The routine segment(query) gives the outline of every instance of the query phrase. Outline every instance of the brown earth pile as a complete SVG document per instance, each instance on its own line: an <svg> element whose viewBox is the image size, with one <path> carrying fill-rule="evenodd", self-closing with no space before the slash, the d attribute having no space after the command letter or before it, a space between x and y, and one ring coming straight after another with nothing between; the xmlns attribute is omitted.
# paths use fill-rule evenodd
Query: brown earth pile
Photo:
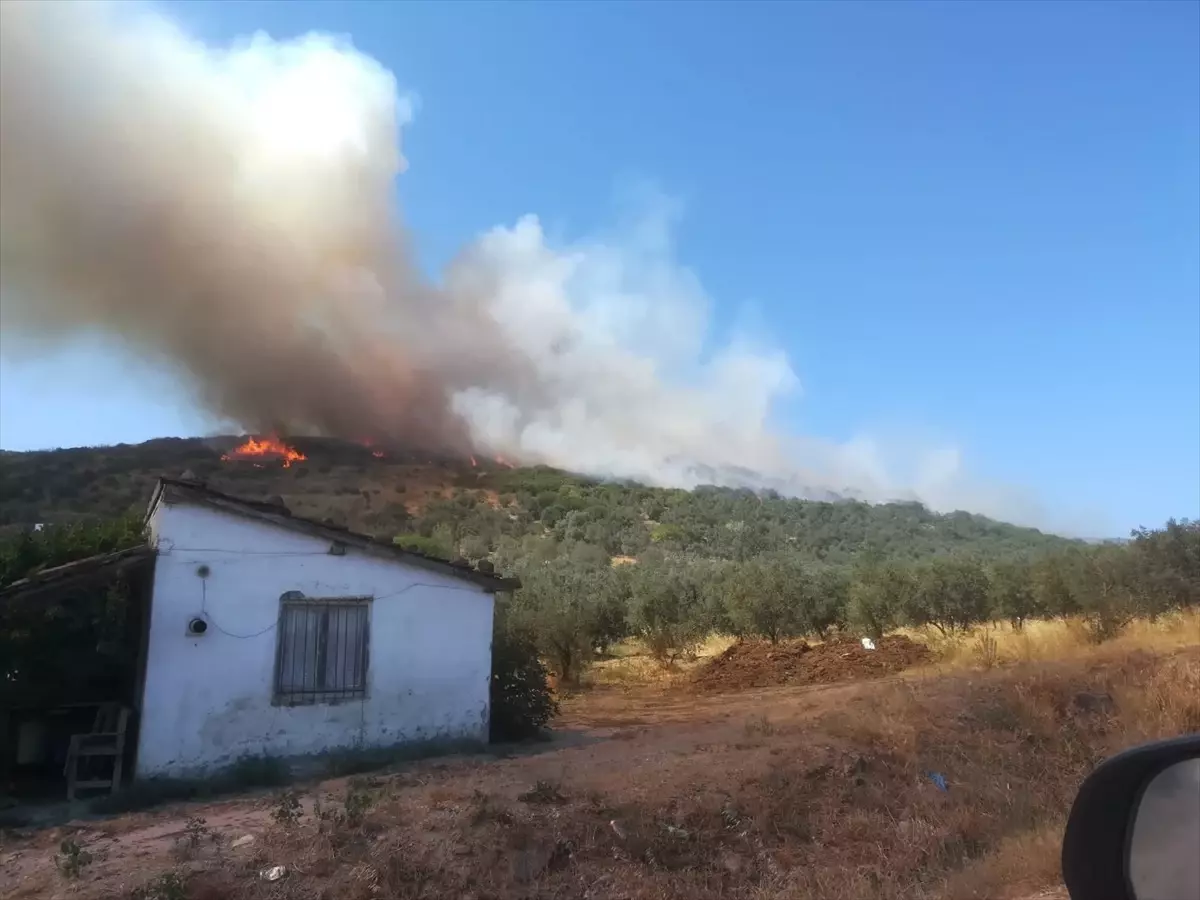
<svg viewBox="0 0 1200 900"><path fill-rule="evenodd" d="M930 661L931 655L927 647L899 634L876 641L874 650L865 649L858 638L841 637L813 645L800 641L773 644L763 641L743 641L735 644L698 670L694 683L702 690L720 692L794 684L826 684L883 677Z"/></svg>

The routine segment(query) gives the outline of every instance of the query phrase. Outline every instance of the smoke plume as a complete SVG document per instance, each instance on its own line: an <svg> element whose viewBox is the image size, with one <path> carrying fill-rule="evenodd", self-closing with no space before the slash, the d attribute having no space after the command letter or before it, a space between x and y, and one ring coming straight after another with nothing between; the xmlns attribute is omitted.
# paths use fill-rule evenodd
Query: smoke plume
<svg viewBox="0 0 1200 900"><path fill-rule="evenodd" d="M187 376L208 411L257 432L312 433L464 452L474 449L585 472L683 486L706 482L771 486L792 494L848 493L872 500L915 495L936 507L968 507L1021 518L1020 510L995 508L1007 495L965 494L957 456L920 459L906 487L889 476L877 446L863 440L846 445L779 435L771 426L772 407L798 382L785 355L738 341L705 353L708 302L695 277L672 262L670 209L652 211L627 242L594 242L552 249L534 216L485 234L462 252L436 282L418 271L395 199L395 180L406 169L399 138L413 111L390 73L343 40L319 34L281 43L260 34L228 47L205 46L159 14L137 3L6 1L0 3L0 267L5 335L55 340L104 333Z"/></svg>

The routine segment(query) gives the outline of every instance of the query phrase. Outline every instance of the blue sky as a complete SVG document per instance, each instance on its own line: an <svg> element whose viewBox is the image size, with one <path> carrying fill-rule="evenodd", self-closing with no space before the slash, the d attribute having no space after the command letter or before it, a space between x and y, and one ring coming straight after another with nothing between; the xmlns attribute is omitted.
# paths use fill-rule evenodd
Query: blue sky
<svg viewBox="0 0 1200 900"><path fill-rule="evenodd" d="M694 271L712 299L717 334L749 318L788 354L804 388L777 411L783 428L842 441L865 429L954 441L977 476L1030 489L1050 508L1087 512L1098 535L1200 514L1200 3L559 4L163 3L192 33L214 42L262 28L278 38L314 30L344 32L420 97L415 122L404 134L409 168L398 189L423 262L433 271L480 232L533 211L550 233L583 236L613 222L621 186L648 180L684 204L676 238L678 259ZM110 442L201 431L208 426L164 377L105 348L78 346L68 353L0 362L0 446L11 449Z"/></svg>

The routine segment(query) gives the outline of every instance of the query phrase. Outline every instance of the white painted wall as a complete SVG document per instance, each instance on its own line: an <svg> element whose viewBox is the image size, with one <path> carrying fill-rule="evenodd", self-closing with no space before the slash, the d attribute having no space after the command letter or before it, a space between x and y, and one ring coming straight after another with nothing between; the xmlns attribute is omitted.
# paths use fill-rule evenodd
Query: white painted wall
<svg viewBox="0 0 1200 900"><path fill-rule="evenodd" d="M487 740L493 597L469 582L348 548L344 556L329 555L330 542L202 506L159 504L149 525L158 547L136 771L137 777L194 775L217 770L246 755L299 756L338 748L383 746L426 739L459 738ZM272 699L280 595L299 590L309 597L372 596L367 699L313 706L274 706ZM187 635L188 620L202 613L210 625L201 638ZM201 564L210 567L206 579L196 575Z"/></svg>

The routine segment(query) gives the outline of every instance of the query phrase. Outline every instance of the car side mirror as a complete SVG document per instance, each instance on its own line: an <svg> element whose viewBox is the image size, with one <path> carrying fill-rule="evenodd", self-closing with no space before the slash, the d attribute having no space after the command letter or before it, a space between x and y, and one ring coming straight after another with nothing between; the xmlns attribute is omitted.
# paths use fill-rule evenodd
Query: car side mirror
<svg viewBox="0 0 1200 900"><path fill-rule="evenodd" d="M1062 842L1062 876L1072 900L1175 900L1200 897L1200 734L1135 747L1106 760L1084 780L1072 807Z"/></svg>

